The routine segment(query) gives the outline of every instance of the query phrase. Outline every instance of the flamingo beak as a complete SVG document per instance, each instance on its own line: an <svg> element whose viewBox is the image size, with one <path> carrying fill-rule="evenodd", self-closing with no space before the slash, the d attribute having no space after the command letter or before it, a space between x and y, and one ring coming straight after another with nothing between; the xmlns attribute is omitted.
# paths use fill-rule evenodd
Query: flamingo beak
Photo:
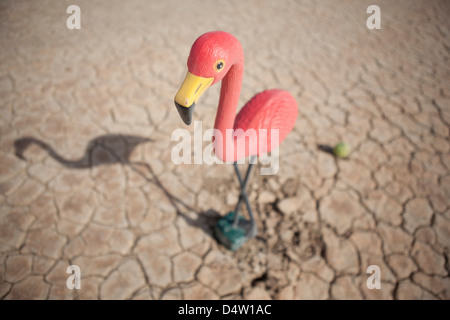
<svg viewBox="0 0 450 320"><path fill-rule="evenodd" d="M213 82L214 78L206 78L197 76L188 71L182 85L181 86L174 99L175 105L182 119L186 125L190 125L192 120L192 116L195 105L198 100L206 90L210 87Z"/></svg>

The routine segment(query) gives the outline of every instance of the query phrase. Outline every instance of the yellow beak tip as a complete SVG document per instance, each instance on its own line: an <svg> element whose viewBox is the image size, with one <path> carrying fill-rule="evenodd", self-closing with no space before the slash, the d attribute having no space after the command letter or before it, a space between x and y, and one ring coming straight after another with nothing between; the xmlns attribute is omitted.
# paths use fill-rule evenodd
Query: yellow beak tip
<svg viewBox="0 0 450 320"><path fill-rule="evenodd" d="M181 86L175 97L175 101L180 105L188 108L191 104L196 103L201 96L211 85L214 79L215 78L206 78L195 75L188 71L182 85Z"/></svg>

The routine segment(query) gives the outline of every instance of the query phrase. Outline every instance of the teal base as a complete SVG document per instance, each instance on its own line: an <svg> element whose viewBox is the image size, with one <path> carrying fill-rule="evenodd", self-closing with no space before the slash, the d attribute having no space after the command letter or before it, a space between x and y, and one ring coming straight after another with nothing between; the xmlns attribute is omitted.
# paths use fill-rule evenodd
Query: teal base
<svg viewBox="0 0 450 320"><path fill-rule="evenodd" d="M228 213L225 217L221 218L217 223L214 230L216 236L219 242L223 244L226 248L232 251L238 250L245 242L254 237L251 223L240 215L239 219L238 224L235 228L233 225L235 215L234 211Z"/></svg>

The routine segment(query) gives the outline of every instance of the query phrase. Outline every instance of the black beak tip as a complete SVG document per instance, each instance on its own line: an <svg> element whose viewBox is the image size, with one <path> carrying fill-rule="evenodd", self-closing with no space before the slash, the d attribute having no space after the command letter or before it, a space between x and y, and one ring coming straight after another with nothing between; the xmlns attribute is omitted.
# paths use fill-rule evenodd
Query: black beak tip
<svg viewBox="0 0 450 320"><path fill-rule="evenodd" d="M195 107L195 103L194 103L189 107L185 107L179 104L176 101L174 102L178 112L183 121L186 125L190 125L192 121L192 117L193 111Z"/></svg>

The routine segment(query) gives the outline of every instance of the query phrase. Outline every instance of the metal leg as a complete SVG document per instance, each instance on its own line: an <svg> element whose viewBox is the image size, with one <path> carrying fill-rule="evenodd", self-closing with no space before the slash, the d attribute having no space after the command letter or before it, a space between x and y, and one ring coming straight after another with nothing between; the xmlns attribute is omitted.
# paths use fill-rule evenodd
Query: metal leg
<svg viewBox="0 0 450 320"><path fill-rule="evenodd" d="M253 238L257 235L257 226L255 222L253 213L247 196L246 189L250 176L252 167L255 162L255 157L252 157L243 181L236 162L234 164L235 172L238 178L241 189L238 202L234 211L229 212L227 215L219 219L214 229L214 232L217 240L230 250L235 251L239 249L245 242ZM240 208L244 199L250 219L248 220L240 217Z"/></svg>
<svg viewBox="0 0 450 320"><path fill-rule="evenodd" d="M243 199L244 200L250 217L250 221L252 225L252 236L256 235L256 225L254 221L254 216L247 196L246 189L249 179L254 160L253 156L250 161L244 181L243 182L236 162L234 164L235 171L239 181L241 188L239 199L235 210L235 214L234 218L233 227L235 227L238 225L240 208Z"/></svg>

